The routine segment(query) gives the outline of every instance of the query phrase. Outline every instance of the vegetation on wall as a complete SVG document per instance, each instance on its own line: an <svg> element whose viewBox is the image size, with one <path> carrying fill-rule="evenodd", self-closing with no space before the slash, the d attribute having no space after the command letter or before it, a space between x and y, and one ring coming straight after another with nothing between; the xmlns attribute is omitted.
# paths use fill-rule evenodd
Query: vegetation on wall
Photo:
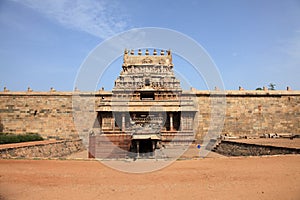
<svg viewBox="0 0 300 200"><path fill-rule="evenodd" d="M275 88L276 84L272 83L271 82L268 86L268 90L275 90ZM257 88L255 89L257 90L263 90L263 88L259 87Z"/></svg>
<svg viewBox="0 0 300 200"><path fill-rule="evenodd" d="M9 133L0 133L0 144L18 143L23 142L36 141L40 141L44 139L38 134L36 133L15 134Z"/></svg>
<svg viewBox="0 0 300 200"><path fill-rule="evenodd" d="M272 83L271 82L268 86L268 89L271 90L275 90L275 88L276 84Z"/></svg>

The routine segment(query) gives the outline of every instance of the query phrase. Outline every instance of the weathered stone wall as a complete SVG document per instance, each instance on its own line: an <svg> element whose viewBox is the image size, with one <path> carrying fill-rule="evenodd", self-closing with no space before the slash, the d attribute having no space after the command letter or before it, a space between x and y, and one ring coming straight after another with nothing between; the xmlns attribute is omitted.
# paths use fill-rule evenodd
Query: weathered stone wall
<svg viewBox="0 0 300 200"><path fill-rule="evenodd" d="M253 136L258 136L267 133L289 133L300 134L300 91L227 91L223 93L214 91L185 91L182 95L191 95L191 97L196 97L196 102L198 107L198 111L195 119L197 126L197 138L199 139L209 131L216 132L218 128L222 128L218 122L222 121L222 111L223 105L225 110L225 121L222 134L228 134L234 136L244 135ZM3 132L19 133L30 132L39 133L44 137L51 136L65 138L76 136L77 132L73 122L72 105L72 92L0 92L0 127ZM100 92L96 94L96 99L90 99L85 103L78 104L84 108L89 106L89 112L93 112L93 106L101 106L102 99L108 99L112 96L110 92ZM93 124L95 119L89 119L98 116L87 113L87 117L83 116L78 120L77 125L88 134L89 130L85 124ZM92 104L96 100L96 105ZM210 116L215 116L212 120ZM96 123L95 127L99 127Z"/></svg>
<svg viewBox="0 0 300 200"><path fill-rule="evenodd" d="M225 114L225 119L222 134L226 134L234 136L258 136L267 133L287 133L300 134L300 91L227 91L225 96L223 98L219 96L211 96L207 93L201 92L196 93L197 97L199 110L198 116L198 139L210 129L215 130L214 123L221 121L222 113ZM213 112L217 113L212 120L211 117ZM222 106L226 106L224 108L225 112L222 111Z"/></svg>
<svg viewBox="0 0 300 200"><path fill-rule="evenodd" d="M90 135L89 138L89 153L88 157L91 158L103 159L110 158L126 158L127 155L129 150L130 150L131 136L127 134L110 134L106 135Z"/></svg>
<svg viewBox="0 0 300 200"><path fill-rule="evenodd" d="M37 157L42 158L53 158L66 156L79 151L84 150L84 146L82 145L82 141L79 139L75 140L71 140L53 141L45 141L33 142L21 143L5 145L0 145L0 158L33 158Z"/></svg>
<svg viewBox="0 0 300 200"><path fill-rule="evenodd" d="M72 98L71 93L61 92L0 92L0 123L3 128L2 132L17 133L22 133L29 132L41 134L45 139L48 136L57 136L64 138L76 133L72 117Z"/></svg>

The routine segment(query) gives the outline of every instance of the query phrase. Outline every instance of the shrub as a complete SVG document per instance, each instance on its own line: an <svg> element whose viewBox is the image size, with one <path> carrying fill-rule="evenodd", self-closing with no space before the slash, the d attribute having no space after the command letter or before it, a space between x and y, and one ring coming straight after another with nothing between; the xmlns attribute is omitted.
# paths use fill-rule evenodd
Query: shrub
<svg viewBox="0 0 300 200"><path fill-rule="evenodd" d="M8 133L0 133L0 144L18 143L21 142L38 141L44 140L43 139L39 134L35 133L16 134Z"/></svg>

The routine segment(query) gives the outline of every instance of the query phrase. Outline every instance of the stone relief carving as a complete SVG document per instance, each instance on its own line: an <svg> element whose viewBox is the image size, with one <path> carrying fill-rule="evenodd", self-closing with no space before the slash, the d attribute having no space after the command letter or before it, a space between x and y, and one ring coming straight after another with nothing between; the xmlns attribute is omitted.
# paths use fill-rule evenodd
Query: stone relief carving
<svg viewBox="0 0 300 200"><path fill-rule="evenodd" d="M159 64L165 64L166 63L165 58L164 60L163 58L159 60Z"/></svg>
<svg viewBox="0 0 300 200"><path fill-rule="evenodd" d="M143 64L152 63L154 61L148 57L147 57L143 59L142 62Z"/></svg>
<svg viewBox="0 0 300 200"><path fill-rule="evenodd" d="M138 88L139 89L143 88L145 83L145 77L151 81L149 86L155 89L162 89L160 88L169 89L180 88L180 81L178 81L174 75L172 67L173 66L171 53L167 51L166 56L164 53L160 55L149 55L149 52L144 55L141 54L141 52L137 55L132 54L132 51L125 50L124 54L124 58L123 69L115 83L115 89L119 88L122 89Z"/></svg>

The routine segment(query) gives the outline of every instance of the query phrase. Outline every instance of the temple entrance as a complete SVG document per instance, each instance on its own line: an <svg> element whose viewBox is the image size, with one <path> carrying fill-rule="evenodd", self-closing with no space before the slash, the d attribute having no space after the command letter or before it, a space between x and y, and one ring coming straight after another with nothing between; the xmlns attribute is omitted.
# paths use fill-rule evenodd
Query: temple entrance
<svg viewBox="0 0 300 200"><path fill-rule="evenodd" d="M154 150L152 146L152 142L151 139L146 139L148 140L140 140L139 143L139 153L142 154L152 153Z"/></svg>
<svg viewBox="0 0 300 200"><path fill-rule="evenodd" d="M193 98L194 94L189 92L183 93L180 82L175 75L173 68L172 57L171 51L160 50L160 54L155 49L152 56L147 49L143 56L141 49L136 56L134 50L129 51L125 49L123 59L122 70L116 80L113 88L112 93L103 91L95 94L96 99L95 104L95 108L98 113L97 117L91 130L83 129L84 133L90 131L89 151L94 155L98 155L106 158L103 154L107 152L108 144L102 137L107 137L112 138L112 142L122 150L126 150L121 153L116 151L111 152L111 158L129 157L134 159L141 158L166 158L165 153L173 153L172 144L181 145L194 141L194 126L195 114L198 110L196 102ZM164 150L169 147L171 150ZM97 138L100 138L98 142Z"/></svg>
<svg viewBox="0 0 300 200"><path fill-rule="evenodd" d="M131 143L130 152L132 153L131 156L131 157L142 158L150 158L154 156L154 152L156 148L157 140L147 139L133 139Z"/></svg>

